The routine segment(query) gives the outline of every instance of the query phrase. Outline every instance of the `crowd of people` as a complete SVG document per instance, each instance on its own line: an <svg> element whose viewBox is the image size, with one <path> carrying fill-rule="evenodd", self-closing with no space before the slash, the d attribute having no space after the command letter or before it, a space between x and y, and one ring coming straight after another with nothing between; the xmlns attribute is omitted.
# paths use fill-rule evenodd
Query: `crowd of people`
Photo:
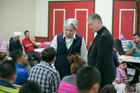
<svg viewBox="0 0 140 93"><path fill-rule="evenodd" d="M100 15L96 14L91 14L88 18L88 22L89 28L92 32L97 34L88 51L84 39L81 35L77 34L76 32L78 25L77 20L72 18L68 19L64 22L63 33L56 35L53 39L50 46L45 48L40 55L39 53L34 51L37 46L35 40L30 36L30 32L27 30L24 32L25 38L20 42L19 38L22 33L18 32L14 32L12 37L10 38L9 47L10 54L8 56L5 52L0 52L0 93L121 93L120 89L126 92L121 92L126 93L132 91L128 88L131 84L139 82L138 75L139 77L139 71L136 71L134 78L129 84L127 76L125 69L128 67L126 63L120 62L118 59L118 50L114 48L114 41L111 34L107 28L103 24ZM125 55L130 55L140 57L140 34L133 34L133 42L129 43L128 48ZM29 70L26 69L27 65L31 65L31 69ZM34 60L36 60L38 64L34 64Z"/></svg>

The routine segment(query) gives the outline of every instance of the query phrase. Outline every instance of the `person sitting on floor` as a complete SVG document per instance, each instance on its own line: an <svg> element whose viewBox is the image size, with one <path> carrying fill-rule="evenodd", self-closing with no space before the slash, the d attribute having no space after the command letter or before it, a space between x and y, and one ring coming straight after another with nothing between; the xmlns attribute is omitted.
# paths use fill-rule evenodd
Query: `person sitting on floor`
<svg viewBox="0 0 140 93"><path fill-rule="evenodd" d="M19 85L21 85L27 82L27 80L29 73L25 68L25 67L28 63L28 58L22 50L16 49L18 50L13 51L11 55L11 56L14 62L15 60L16 64L16 73L17 77L15 82L14 83L14 84Z"/></svg>
<svg viewBox="0 0 140 93"><path fill-rule="evenodd" d="M125 70L125 69L127 66L127 64L126 63L122 63L122 65L121 63L117 69L116 74L115 84L115 88L117 89L117 91L123 90L129 92L128 85L127 76ZM119 93L118 91L117 93Z"/></svg>
<svg viewBox="0 0 140 93"><path fill-rule="evenodd" d="M98 93L99 87L100 89L101 75L99 71L96 67L89 66L85 66L83 67L82 67L78 70L77 75L76 84L77 82L77 93Z"/></svg>
<svg viewBox="0 0 140 93"><path fill-rule="evenodd" d="M85 65L87 63L79 56L81 55L78 54L74 55L68 56L68 59L71 64L72 62L71 67L71 71L72 75L66 76L64 77L60 83L58 91L58 93L77 93L76 79L76 75L79 68Z"/></svg>
<svg viewBox="0 0 140 93"><path fill-rule="evenodd" d="M53 65L56 59L56 52L54 48L52 47L48 47L44 49L41 56L42 60L39 64L35 65L31 70L28 78L28 81L34 82L38 84L40 87L41 85L41 89L43 93L57 93L58 87L59 87L60 79L59 72L58 74L57 70L52 67L52 63Z"/></svg>
<svg viewBox="0 0 140 93"><path fill-rule="evenodd" d="M40 86L33 82L28 82L24 84L22 84L24 85L20 88L19 93L42 93Z"/></svg>
<svg viewBox="0 0 140 93"><path fill-rule="evenodd" d="M16 68L14 62L10 60L7 60L1 63L0 64L0 93L18 93L18 89L17 91L16 87L13 86L13 83L16 79Z"/></svg>
<svg viewBox="0 0 140 93"><path fill-rule="evenodd" d="M116 89L115 88L112 84L108 84L106 85L101 89L99 93L117 93Z"/></svg>

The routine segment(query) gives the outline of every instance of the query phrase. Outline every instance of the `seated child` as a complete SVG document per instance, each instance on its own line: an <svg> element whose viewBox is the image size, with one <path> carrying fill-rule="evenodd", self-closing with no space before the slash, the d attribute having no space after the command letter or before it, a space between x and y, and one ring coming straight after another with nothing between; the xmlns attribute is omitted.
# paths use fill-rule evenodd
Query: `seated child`
<svg viewBox="0 0 140 93"><path fill-rule="evenodd" d="M129 91L128 88L128 83L126 74L125 69L127 66L127 64L126 63L122 63L122 65L121 63L117 69L116 74L115 85L114 83L116 90L117 88L117 93L125 93L125 91ZM122 91L124 92L119 92Z"/></svg>

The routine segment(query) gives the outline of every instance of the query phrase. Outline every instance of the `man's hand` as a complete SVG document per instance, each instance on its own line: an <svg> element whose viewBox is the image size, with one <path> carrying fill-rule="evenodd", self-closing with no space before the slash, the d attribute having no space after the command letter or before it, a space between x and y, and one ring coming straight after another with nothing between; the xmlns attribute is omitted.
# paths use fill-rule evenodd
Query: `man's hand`
<svg viewBox="0 0 140 93"><path fill-rule="evenodd" d="M133 43L133 44L132 48L135 49L136 49L136 44Z"/></svg>
<svg viewBox="0 0 140 93"><path fill-rule="evenodd" d="M29 39L31 41L35 40L30 36Z"/></svg>
<svg viewBox="0 0 140 93"><path fill-rule="evenodd" d="M129 47L128 47L129 45L130 46L130 42L129 44L127 47L127 48L129 50L127 50L125 54L128 55L132 55L133 48L134 50L136 47L135 43L134 45L133 43L132 48L129 49Z"/></svg>
<svg viewBox="0 0 140 93"><path fill-rule="evenodd" d="M29 39L33 45L35 45L35 41L30 35Z"/></svg>

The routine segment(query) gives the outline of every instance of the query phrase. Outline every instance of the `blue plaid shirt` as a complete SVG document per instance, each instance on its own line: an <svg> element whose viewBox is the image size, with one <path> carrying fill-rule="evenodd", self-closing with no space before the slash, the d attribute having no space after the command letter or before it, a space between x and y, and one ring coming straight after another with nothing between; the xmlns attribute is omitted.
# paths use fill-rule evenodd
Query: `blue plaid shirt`
<svg viewBox="0 0 140 93"><path fill-rule="evenodd" d="M49 63L42 61L41 62L33 67L30 72L29 76L28 81L31 81L37 83L41 88L43 92L44 93L57 93L57 91L60 81L59 73L53 68L51 66Z"/></svg>

